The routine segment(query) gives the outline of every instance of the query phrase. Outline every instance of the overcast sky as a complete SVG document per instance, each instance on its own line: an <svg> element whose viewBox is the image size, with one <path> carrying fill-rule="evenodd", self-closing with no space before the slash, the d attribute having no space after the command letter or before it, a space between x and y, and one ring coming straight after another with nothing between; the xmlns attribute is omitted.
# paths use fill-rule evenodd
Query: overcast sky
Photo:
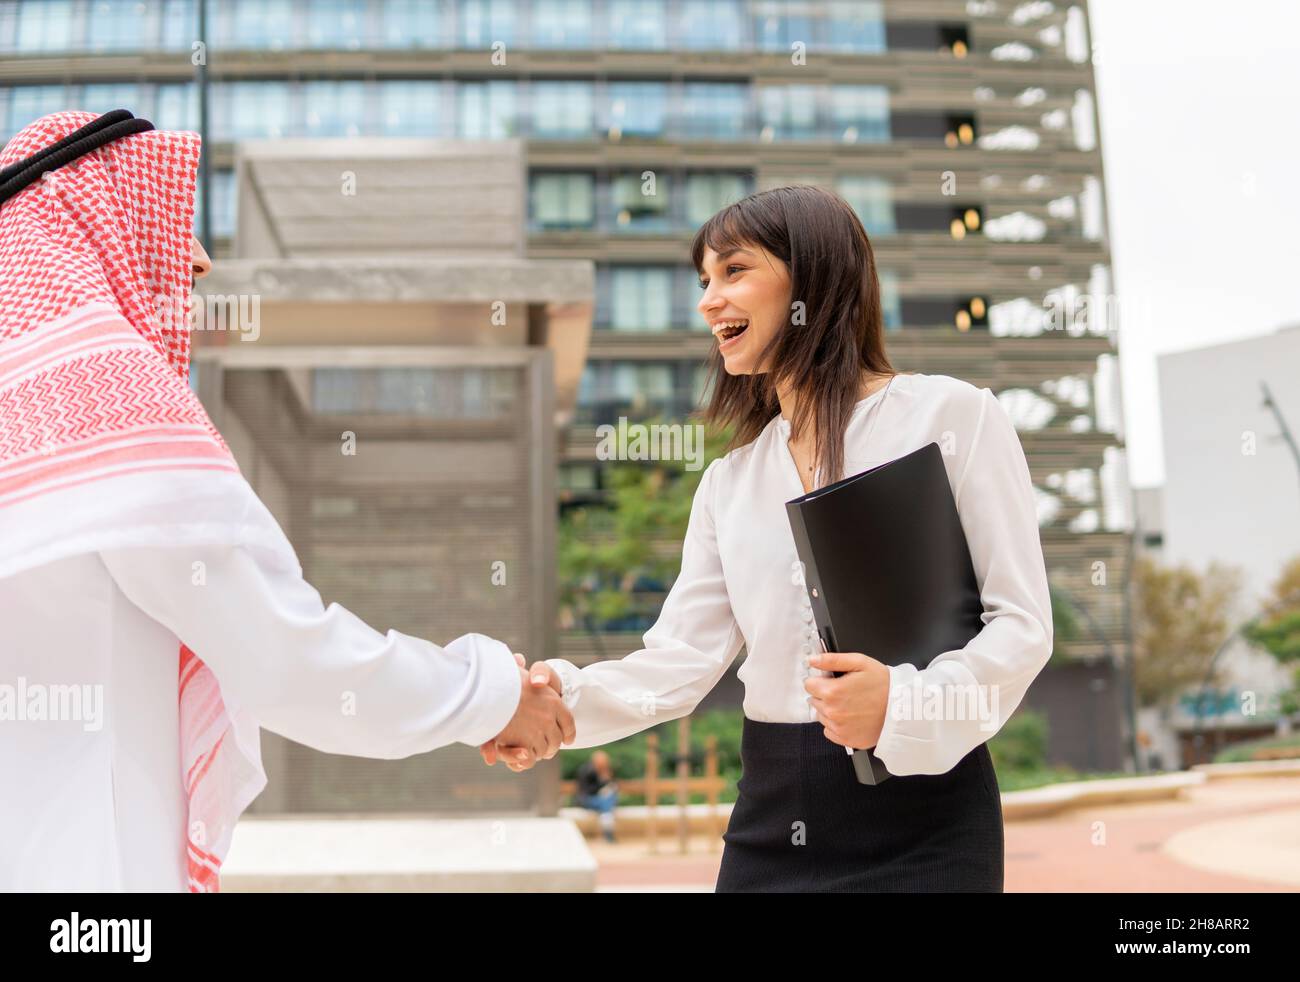
<svg viewBox="0 0 1300 982"><path fill-rule="evenodd" d="M1132 484L1144 488L1164 481L1155 356L1263 334L1300 320L1300 2L1292 0L1089 0L1115 278L1122 322L1119 343Z"/></svg>

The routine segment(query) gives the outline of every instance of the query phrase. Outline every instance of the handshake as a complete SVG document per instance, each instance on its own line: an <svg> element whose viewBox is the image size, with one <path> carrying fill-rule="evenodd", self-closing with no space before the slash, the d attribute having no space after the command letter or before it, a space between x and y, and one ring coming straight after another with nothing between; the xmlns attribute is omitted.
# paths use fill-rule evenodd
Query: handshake
<svg viewBox="0 0 1300 982"><path fill-rule="evenodd" d="M538 760L553 758L563 744L572 743L577 736L572 714L562 700L562 684L552 667L541 661L536 662L531 670L526 669L523 655L515 653L521 677L521 696L516 712L504 730L494 738L481 745L480 752L486 764L494 765L499 759L515 772L521 772L534 766ZM535 682L531 676L537 676L540 680Z"/></svg>

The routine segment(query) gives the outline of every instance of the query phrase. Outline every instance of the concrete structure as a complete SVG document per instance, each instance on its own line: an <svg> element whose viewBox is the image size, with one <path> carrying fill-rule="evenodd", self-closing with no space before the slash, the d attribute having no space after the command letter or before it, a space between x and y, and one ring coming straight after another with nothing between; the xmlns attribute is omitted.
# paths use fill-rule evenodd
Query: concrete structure
<svg viewBox="0 0 1300 982"><path fill-rule="evenodd" d="M556 429L571 419L592 310L592 266L584 260L533 260L522 255L523 156L518 141L498 144L378 140L258 143L240 147L239 257L222 259L200 284L204 304L195 346L196 389L248 477L290 535L311 583L373 625L444 642L470 630L489 633L534 659L554 652ZM381 762L321 754L268 733L263 741L270 786L254 805L255 813L364 810L554 811L556 768L540 768L524 778L482 765L475 750L461 746L406 760Z"/></svg>
<svg viewBox="0 0 1300 982"><path fill-rule="evenodd" d="M456 819L398 816L337 815L325 820L303 816L244 820L235 829L231 850L222 871L222 890L229 892L587 892L595 889L597 864L575 824L564 818L472 818Z"/></svg>

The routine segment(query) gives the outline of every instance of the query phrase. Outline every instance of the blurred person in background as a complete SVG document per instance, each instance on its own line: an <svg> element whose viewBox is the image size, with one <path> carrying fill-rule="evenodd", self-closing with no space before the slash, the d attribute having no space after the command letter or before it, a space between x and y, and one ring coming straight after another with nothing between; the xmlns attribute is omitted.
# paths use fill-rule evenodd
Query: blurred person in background
<svg viewBox="0 0 1300 982"><path fill-rule="evenodd" d="M579 806L597 812L602 835L609 842L615 842L615 818L614 813L618 800L618 790L609 756L605 751L599 749L578 767L575 778L577 786L575 800Z"/></svg>

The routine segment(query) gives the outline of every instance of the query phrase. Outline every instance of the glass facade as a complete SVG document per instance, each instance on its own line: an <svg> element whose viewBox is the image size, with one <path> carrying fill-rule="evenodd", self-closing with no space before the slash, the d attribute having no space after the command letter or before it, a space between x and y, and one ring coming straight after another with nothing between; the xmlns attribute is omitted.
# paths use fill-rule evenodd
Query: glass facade
<svg viewBox="0 0 1300 982"><path fill-rule="evenodd" d="M516 99L516 86L511 82L505 81L477 82L462 82L457 89L457 135L464 139L501 139L520 135L519 116Z"/></svg>
<svg viewBox="0 0 1300 982"><path fill-rule="evenodd" d="M593 39L593 6L591 0L534 0L531 6L533 24L532 45L542 48L577 49L590 47Z"/></svg>
<svg viewBox="0 0 1300 982"><path fill-rule="evenodd" d="M285 79L214 80L209 91L216 140L276 137L457 135L463 138L490 139L523 136L537 140L621 140L625 138L701 141L725 140L879 142L891 139L888 93L882 86L838 85L776 85L755 90L746 82L585 80ZM193 83L112 81L79 85L0 85L0 119L4 124L3 139L44 113L70 108L126 108L168 127L197 127L197 94Z"/></svg>
<svg viewBox="0 0 1300 982"><path fill-rule="evenodd" d="M643 50L671 50L781 53L804 49L864 54L884 52L886 36L883 7L879 0L827 0L823 3L792 3L779 0L222 0L211 5L213 44L226 49L264 50L409 48L460 49ZM196 0L3 0L0 4L0 51L29 53L189 49L196 39Z"/></svg>
<svg viewBox="0 0 1300 982"><path fill-rule="evenodd" d="M612 139L627 137L651 138L662 137L665 133L668 104L668 87L666 83L637 81L631 82L614 81L609 83L607 89L605 134Z"/></svg>
<svg viewBox="0 0 1300 982"><path fill-rule="evenodd" d="M619 266L612 269L607 282L608 298L608 328L619 331L650 332L666 331L672 327L673 313L673 269L667 266Z"/></svg>
<svg viewBox="0 0 1300 982"><path fill-rule="evenodd" d="M699 363L693 360L663 361L633 361L600 360L587 362L580 384L576 417L581 425L614 424L621 416L630 419L681 418L694 408L693 395L697 386L695 374Z"/></svg>
<svg viewBox="0 0 1300 982"><path fill-rule="evenodd" d="M380 118L384 133L393 136L430 138L449 135L442 124L443 83L435 81L388 81L379 86L380 106Z"/></svg>
<svg viewBox="0 0 1300 982"><path fill-rule="evenodd" d="M835 189L854 209L869 235L892 235L897 231L891 186L888 181L878 177L866 175L842 175L835 181Z"/></svg>
<svg viewBox="0 0 1300 982"><path fill-rule="evenodd" d="M345 368L321 367L312 370L312 411L318 414L396 414L458 420L497 419L509 414L517 398L517 379L511 370L491 368L467 368L445 369L426 367Z"/></svg>
<svg viewBox="0 0 1300 982"><path fill-rule="evenodd" d="M590 228L594 226L595 214L594 176L586 173L533 173L530 184L531 224L536 229L559 229Z"/></svg>
<svg viewBox="0 0 1300 982"><path fill-rule="evenodd" d="M558 139L590 137L594 135L594 102L593 87L590 82L574 81L534 81L532 85L531 135L543 139Z"/></svg>

